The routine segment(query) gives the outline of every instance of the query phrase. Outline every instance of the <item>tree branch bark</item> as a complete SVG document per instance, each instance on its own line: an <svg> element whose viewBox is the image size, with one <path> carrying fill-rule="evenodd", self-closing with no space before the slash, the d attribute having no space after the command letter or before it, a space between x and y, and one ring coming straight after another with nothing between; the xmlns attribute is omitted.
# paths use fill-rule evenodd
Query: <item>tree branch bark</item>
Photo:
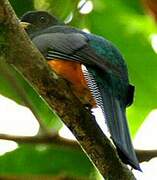
<svg viewBox="0 0 157 180"><path fill-rule="evenodd" d="M148 161L153 158L156 157L157 157L157 150L136 150L136 153L140 162L147 161Z"/></svg>
<svg viewBox="0 0 157 180"><path fill-rule="evenodd" d="M8 63L13 65L32 85L38 92L48 103L52 109L54 109L63 121L69 128L75 136L81 146L87 154L103 176L105 178L111 180L134 180L135 178L131 171L120 160L113 146L106 136L103 133L97 124L94 117L91 113L91 111L85 108L72 93L66 81L58 77L48 66L46 62L39 52L32 44L27 36L23 30L20 26L18 21L8 1L6 0L0 0L0 42L2 42L0 45L0 61L6 60Z"/></svg>
<svg viewBox="0 0 157 180"><path fill-rule="evenodd" d="M41 144L54 144L61 145L69 147L77 148L78 149L80 148L77 142L75 141L70 140L60 137L57 133L53 133L50 135L46 134L46 135L28 136L19 136L4 134L0 134L0 139L7 140L15 141L15 142L20 143L24 143Z"/></svg>

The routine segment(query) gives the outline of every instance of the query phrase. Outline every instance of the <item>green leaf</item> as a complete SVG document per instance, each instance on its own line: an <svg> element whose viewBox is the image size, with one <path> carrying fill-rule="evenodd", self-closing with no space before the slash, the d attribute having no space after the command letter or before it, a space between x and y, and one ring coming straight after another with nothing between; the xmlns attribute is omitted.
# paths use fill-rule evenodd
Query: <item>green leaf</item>
<svg viewBox="0 0 157 180"><path fill-rule="evenodd" d="M92 164L84 153L85 152L75 149L71 149L67 147L52 145L21 145L17 150L4 154L6 155L0 156L0 174L14 174L18 175L27 174L49 174L58 175L81 176L88 177L95 174L96 171Z"/></svg>

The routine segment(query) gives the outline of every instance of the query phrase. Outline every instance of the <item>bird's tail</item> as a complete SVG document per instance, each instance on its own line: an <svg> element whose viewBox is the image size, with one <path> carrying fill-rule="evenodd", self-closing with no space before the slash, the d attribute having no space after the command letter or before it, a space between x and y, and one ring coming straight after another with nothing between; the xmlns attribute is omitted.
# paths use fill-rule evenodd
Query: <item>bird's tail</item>
<svg viewBox="0 0 157 180"><path fill-rule="evenodd" d="M103 84L99 82L101 80L96 81L96 80L93 76L93 71L89 68L88 67L88 71L84 72L85 78L87 79L88 85L91 91L92 91L97 103L97 105L99 105L103 111L108 128L111 135L111 137L117 149L119 155L123 162L127 164L130 164L133 168L141 171L133 146L131 140L129 130L127 123L125 112L125 107L122 107L119 100L110 92L109 93L106 87L104 91L104 87Z"/></svg>
<svg viewBox="0 0 157 180"><path fill-rule="evenodd" d="M134 168L141 171L138 160L137 159L131 140L129 131L126 118L125 111L125 107L122 107L120 104L119 100L114 97L108 93L107 93L103 91L101 93L102 100L103 110L107 125L113 141L116 146L118 153L123 162L129 164Z"/></svg>

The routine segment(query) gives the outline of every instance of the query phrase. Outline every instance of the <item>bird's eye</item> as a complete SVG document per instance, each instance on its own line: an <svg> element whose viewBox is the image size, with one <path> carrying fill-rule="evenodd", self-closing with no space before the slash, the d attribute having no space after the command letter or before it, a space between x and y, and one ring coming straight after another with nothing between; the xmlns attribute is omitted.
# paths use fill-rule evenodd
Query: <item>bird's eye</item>
<svg viewBox="0 0 157 180"><path fill-rule="evenodd" d="M41 16L39 20L40 20L40 23L46 23L47 21L47 19L43 16Z"/></svg>

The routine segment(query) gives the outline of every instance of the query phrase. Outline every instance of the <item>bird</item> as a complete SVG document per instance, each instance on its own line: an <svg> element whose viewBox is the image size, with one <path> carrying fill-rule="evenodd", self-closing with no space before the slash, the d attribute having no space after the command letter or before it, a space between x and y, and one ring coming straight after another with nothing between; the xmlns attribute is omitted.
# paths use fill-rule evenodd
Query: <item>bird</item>
<svg viewBox="0 0 157 180"><path fill-rule="evenodd" d="M59 75L68 81L73 92L78 99L86 106L91 108L96 107L100 107L104 115L104 119L110 133L112 141L116 148L119 156L123 163L130 165L134 169L141 171L140 165L134 150L131 139L126 116L126 108L133 103L135 87L129 83L128 71L126 63L118 48L111 42L103 37L95 34L85 32L77 28L67 25L56 17L48 12L44 11L27 11L21 18L21 22L32 41L42 54L51 68ZM81 68L83 64L85 68Z"/></svg>

